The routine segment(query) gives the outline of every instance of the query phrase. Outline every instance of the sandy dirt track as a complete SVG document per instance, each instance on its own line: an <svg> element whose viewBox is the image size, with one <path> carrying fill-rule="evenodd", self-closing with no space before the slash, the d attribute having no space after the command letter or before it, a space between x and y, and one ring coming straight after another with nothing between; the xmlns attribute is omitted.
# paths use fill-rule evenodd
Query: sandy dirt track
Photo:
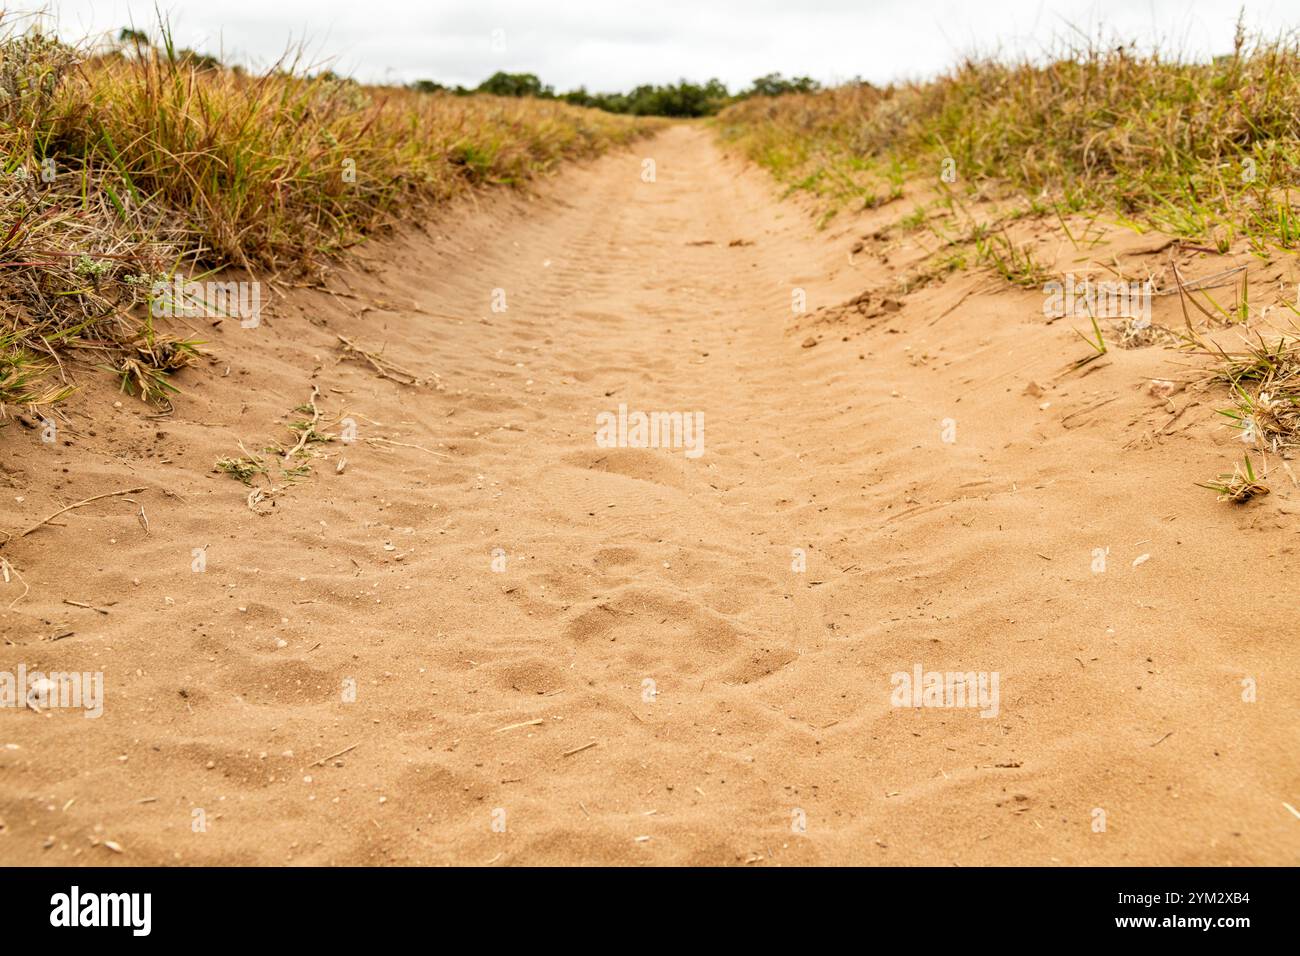
<svg viewBox="0 0 1300 956"><path fill-rule="evenodd" d="M1297 738L1297 489L1279 471L1269 498L1235 509L1192 484L1228 467L1242 447L1215 419L1212 395L1149 396L1146 382L1183 374L1167 349L1115 350L1085 374L1059 374L1087 349L1063 322L1044 322L1041 297L962 274L895 300L883 289L920 249L876 233L912 209L897 203L821 230L763 174L722 153L708 129L679 124L638 147L559 174L534 197L488 197L361 253L368 264L276 302L261 329L208 329L215 363L185 376L174 414L164 419L90 375L53 448L16 423L0 431L3 528L18 531L72 500L139 485L148 492L88 505L1 549L31 589L3 618L0 667L104 671L104 716L0 709L0 863L367 864L1296 864L1300 852L1300 742ZM328 444L308 477L250 509L245 487L211 470L215 459L283 437L315 384L329 433L351 417L359 440ZM628 409L704 414L704 451L598 447L596 416ZM924 670L998 673L998 710L891 706L891 674ZM429 379L409 388L339 355L337 333ZM1153 239L1118 234L1092 255L1144 257ZM641 181L642 157L656 159L656 182ZM0 590L0 608L22 593L17 580Z"/></svg>

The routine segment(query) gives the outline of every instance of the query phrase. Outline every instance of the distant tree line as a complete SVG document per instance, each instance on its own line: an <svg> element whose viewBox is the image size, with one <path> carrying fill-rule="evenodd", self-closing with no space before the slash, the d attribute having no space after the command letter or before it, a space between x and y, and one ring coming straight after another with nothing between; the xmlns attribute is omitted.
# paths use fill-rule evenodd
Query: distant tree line
<svg viewBox="0 0 1300 956"><path fill-rule="evenodd" d="M187 48L176 48L171 45L170 36L164 35L165 52L177 61L190 63L200 70L218 70L223 68L221 61L216 57ZM151 49L151 40L145 32L124 26L120 31L118 37L118 48L133 47L137 53ZM242 72L242 68L236 66L231 68L238 72Z"/></svg>
<svg viewBox="0 0 1300 956"><path fill-rule="evenodd" d="M696 117L712 115L728 104L751 97L810 92L821 89L818 82L806 76L787 78L778 72L754 79L748 88L732 94L723 82L715 78L701 84L682 80L676 84L641 85L626 93L590 93L584 87L558 94L534 74L498 72L475 87L447 86L425 78L409 84L412 89L428 93L443 91L462 96L483 93L511 97L529 97L558 100L580 106L596 108L612 113L674 117ZM203 70L223 68L216 57L185 48L173 48L169 34L163 36L165 52L177 61L188 62ZM118 36L119 48L134 48L137 53L150 48L150 38L142 31L127 27L121 29ZM344 79L329 71L319 75L335 79ZM235 71L242 72L242 67L234 66Z"/></svg>
<svg viewBox="0 0 1300 956"><path fill-rule="evenodd" d="M808 77L787 78L776 72L754 80L751 86L733 95L720 80L714 78L701 85L683 80L675 84L639 86L627 93L589 93L584 87L558 94L532 73L508 73L499 71L474 88L448 87L430 80L419 80L411 84L412 88L422 92L446 91L458 95L485 93L503 96L555 99L575 105L597 108L613 113L678 117L695 117L712 115L731 102L754 96L775 96L795 92L811 92L820 88L820 84Z"/></svg>

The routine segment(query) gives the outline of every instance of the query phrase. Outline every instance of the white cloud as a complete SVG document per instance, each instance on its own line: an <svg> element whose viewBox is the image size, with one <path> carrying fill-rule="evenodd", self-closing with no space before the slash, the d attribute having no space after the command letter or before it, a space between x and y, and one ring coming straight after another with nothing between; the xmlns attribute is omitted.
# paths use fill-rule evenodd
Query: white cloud
<svg viewBox="0 0 1300 956"><path fill-rule="evenodd" d="M810 75L826 83L859 75L876 82L933 75L969 52L1035 53L1076 29L1204 57L1230 49L1238 4L1212 0L1066 0L760 0L717 2L679 0L617 5L609 0L550 3L498 0L175 0L158 4L170 15L178 44L253 64L268 65L294 44L304 42L314 61L333 60L336 69L368 81L406 81L422 78L473 86L498 69L534 73L558 89L624 90L641 83L720 77L734 90L767 72ZM127 24L152 26L155 0L35 0L9 9L52 7L64 37L114 33ZM1247 23L1271 34L1300 25L1293 3L1246 2ZM492 31L504 30L505 50L493 51Z"/></svg>

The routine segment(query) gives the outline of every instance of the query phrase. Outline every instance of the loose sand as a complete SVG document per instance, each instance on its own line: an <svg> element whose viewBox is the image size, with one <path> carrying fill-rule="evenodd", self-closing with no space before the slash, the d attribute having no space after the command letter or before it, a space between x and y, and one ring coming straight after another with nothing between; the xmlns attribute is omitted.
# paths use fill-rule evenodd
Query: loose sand
<svg viewBox="0 0 1300 956"><path fill-rule="evenodd" d="M94 373L64 409L55 446L12 419L0 432L0 527L14 533L87 496L143 485L147 491L89 503L0 548L17 573L1 589L0 669L104 671L104 716L0 709L0 860L6 863L265 864L1294 864L1300 859L1299 778L1296 597L1300 493L1275 463L1272 496L1238 508L1193 485L1229 468L1245 447L1220 422L1212 390L1148 395L1151 378L1191 378L1190 361L1165 348L1116 350L1073 375L1063 368L1089 352L1066 320L1046 321L1042 293L963 273L891 302L890 284L923 256L922 235L875 231L912 211L899 202L817 230L808 212L693 126L674 126L650 143L559 174L534 197L486 196L361 252L366 264L272 302L260 329L202 327L215 361L182 375L174 413L162 418ZM249 509L246 489L212 464L283 439L316 385L324 432L355 421L357 441L326 444L310 475ZM596 416L634 410L704 413L704 453L597 446ZM922 669L998 674L997 716L971 708L891 707L892 674ZM1096 271L1096 262L1163 269L1171 248L1117 229L1082 252L1056 235L1057 267ZM338 333L429 381L404 387L339 354ZM1212 274L1234 261L1181 251L1186 275ZM1156 300L1155 322L1182 325L1176 297ZM656 182L641 181L643 156L657 160Z"/></svg>

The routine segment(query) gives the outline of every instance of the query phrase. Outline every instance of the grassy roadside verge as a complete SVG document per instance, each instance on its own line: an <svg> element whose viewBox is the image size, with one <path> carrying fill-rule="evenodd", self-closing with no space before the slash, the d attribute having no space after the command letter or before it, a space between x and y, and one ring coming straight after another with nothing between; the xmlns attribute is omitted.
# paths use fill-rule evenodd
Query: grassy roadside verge
<svg viewBox="0 0 1300 956"><path fill-rule="evenodd" d="M596 154L643 134L645 122L554 102L486 96L464 97L362 85L328 74L312 75L287 61L257 76L175 49L165 28L153 46L137 39L111 50L72 47L25 24L0 24L0 413L6 405L42 405L63 399L75 389L68 362L89 361L120 377L124 390L150 399L166 396L170 374L192 361L201 343L179 336L154 314L158 286L233 266L262 281L312 270L392 220L476 188L518 186L568 160Z"/></svg>
<svg viewBox="0 0 1300 956"><path fill-rule="evenodd" d="M1229 53L1206 63L1187 62L1120 47L1085 46L1063 50L1048 62L967 61L935 81L879 88L866 84L743 102L728 107L714 121L722 139L771 172L790 191L812 196L823 226L837 215L899 202L898 228L933 231L940 249L922 271L921 281L976 263L1025 289L1042 288L1052 277L1027 247L1015 244L1006 226L1024 217L1040 217L1059 226L1079 248L1068 221L1105 219L1140 232L1154 229L1210 252L1244 254L1265 264L1292 256L1300 241L1300 36L1251 40L1239 27ZM1225 418L1249 449L1234 470L1203 484L1225 500L1241 503L1269 492L1255 464L1300 446L1300 333L1295 328L1296 296L1285 297L1275 312L1293 325L1261 331L1257 320L1272 308L1255 306L1243 265L1235 305L1219 304L1209 292L1186 291L1174 269L1186 329L1173 334L1179 346L1210 359L1209 381L1226 391ZM1240 346L1220 346L1215 336L1226 329L1240 334ZM1095 355L1108 347L1094 316Z"/></svg>
<svg viewBox="0 0 1300 956"><path fill-rule="evenodd" d="M772 99L751 99L725 109L716 120L724 137L791 187L816 194L827 213L876 205L900 197L905 177L929 177L973 197L992 187L1008 187L1036 212L1078 213L1105 210L1120 218L1225 249L1242 236L1256 248L1294 248L1300 237L1294 197L1300 177L1300 37L1251 41L1239 30L1231 53L1206 64L1172 60L1127 48L1086 47L1064 50L1048 64L968 61L935 81L880 88L865 84Z"/></svg>

